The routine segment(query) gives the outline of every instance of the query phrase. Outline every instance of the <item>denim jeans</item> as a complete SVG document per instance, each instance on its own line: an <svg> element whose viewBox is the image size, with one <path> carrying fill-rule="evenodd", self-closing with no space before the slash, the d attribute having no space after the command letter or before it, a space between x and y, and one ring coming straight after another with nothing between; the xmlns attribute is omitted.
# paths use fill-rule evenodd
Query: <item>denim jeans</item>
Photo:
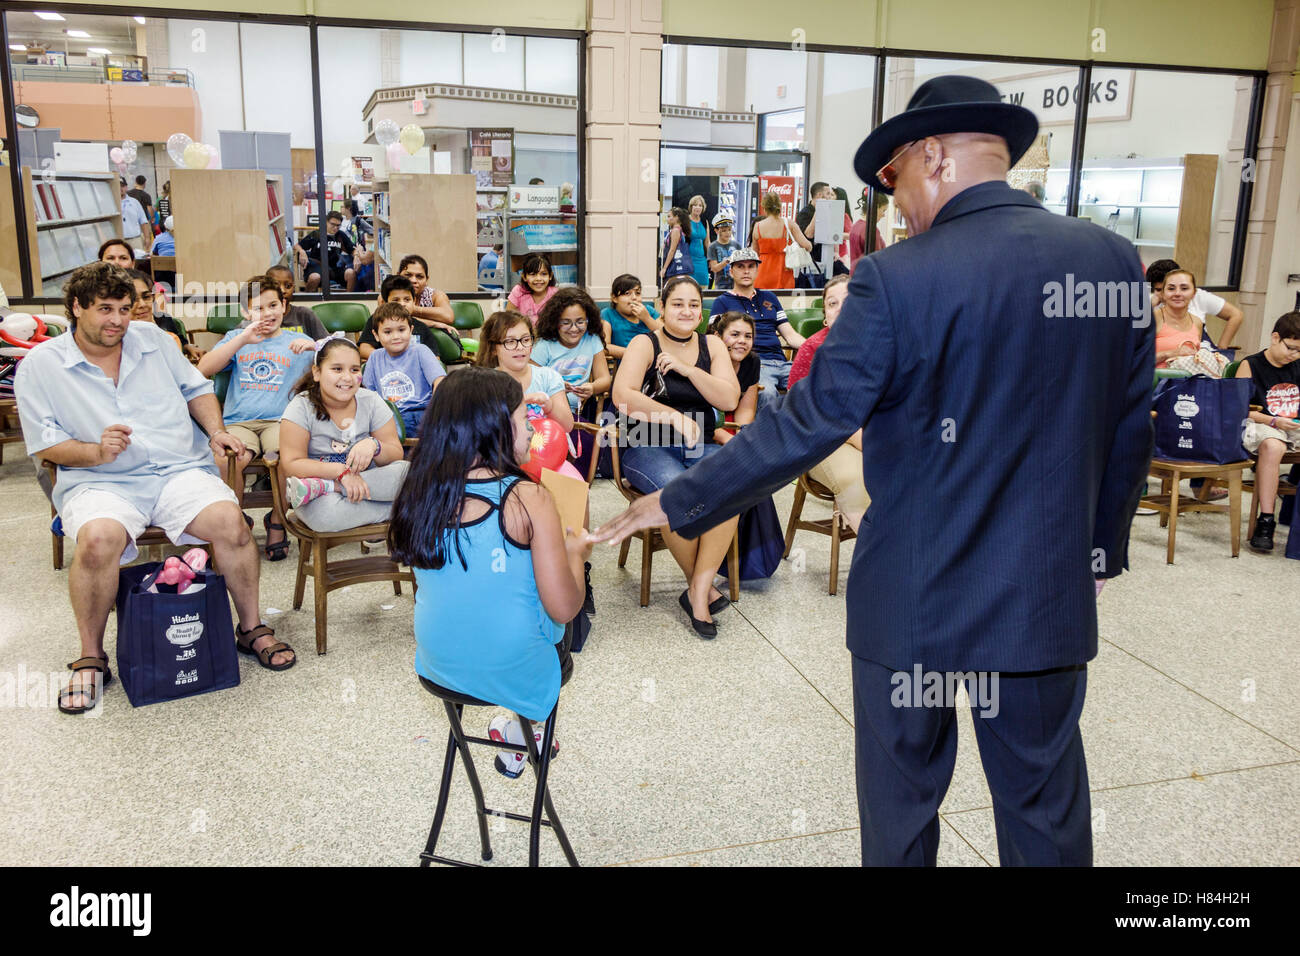
<svg viewBox="0 0 1300 956"><path fill-rule="evenodd" d="M792 363L785 359L780 360L761 358L759 383L762 389L758 394L758 406L760 410L777 398L779 394L778 388L783 391L788 388L788 378Z"/></svg>
<svg viewBox="0 0 1300 956"><path fill-rule="evenodd" d="M620 451L621 471L631 485L646 495L661 489L671 480L699 461L721 450L722 446L704 440L700 445L688 448L681 446L630 446Z"/></svg>

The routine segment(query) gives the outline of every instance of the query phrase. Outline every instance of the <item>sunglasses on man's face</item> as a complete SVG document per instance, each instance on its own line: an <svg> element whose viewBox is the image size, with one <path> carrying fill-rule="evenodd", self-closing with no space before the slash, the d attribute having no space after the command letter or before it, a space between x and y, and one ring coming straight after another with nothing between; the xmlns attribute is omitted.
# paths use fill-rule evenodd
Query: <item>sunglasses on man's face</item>
<svg viewBox="0 0 1300 956"><path fill-rule="evenodd" d="M876 179L887 189L893 189L897 181L898 172L896 166L897 160L919 141L912 141L899 150L893 157L876 172Z"/></svg>

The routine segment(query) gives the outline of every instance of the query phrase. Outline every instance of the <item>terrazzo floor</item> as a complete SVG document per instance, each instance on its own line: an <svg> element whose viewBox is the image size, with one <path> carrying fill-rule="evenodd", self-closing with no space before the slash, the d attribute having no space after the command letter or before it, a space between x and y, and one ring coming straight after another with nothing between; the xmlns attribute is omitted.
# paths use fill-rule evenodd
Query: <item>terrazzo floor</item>
<svg viewBox="0 0 1300 956"><path fill-rule="evenodd" d="M301 612L290 611L295 561L262 564L261 598L268 619L301 654L298 667L273 674L242 656L239 688L134 710L116 683L94 718L62 716L51 701L7 701L0 740L0 864L161 864L414 865L428 833L447 731L442 710L413 677L412 597L377 583L330 594L328 655L314 655L310 593ZM844 588L853 543L843 545L839 597L828 597L829 539L801 532L802 565L786 561L770 581L744 587L741 602L718 616L719 639L698 641L675 602L683 583L668 553L656 554L650 607L638 608L639 549L619 571L614 549L601 548L593 559L598 615L559 708L560 753L550 775L556 806L583 865L852 865L859 861L849 657L844 645ZM1164 564L1165 536L1153 515L1135 519L1129 573L1110 583L1099 600L1102 646L1092 666L1082 726L1092 787L1096 862L1100 865L1294 865L1300 862L1300 701L1300 667L1295 648L1300 564L1283 559L1284 530L1274 556L1230 555L1225 517L1195 514L1180 520L1175 566ZM59 672L78 653L65 573L51 570L47 503L19 446L7 448L0 475L0 677ZM989 866L998 862L990 799L965 711L954 778L941 810L940 865ZM477 836L469 790L458 769L439 852L476 860ZM528 812L532 776L510 781L491 770L491 754L478 755L488 805ZM526 826L493 820L494 866L526 863ZM624 502L609 482L597 481L590 508L596 524L620 511ZM491 713L470 708L465 717L471 732L483 733ZM556 841L543 834L542 863L563 864ZM792 500L789 488L776 501L783 522Z"/></svg>

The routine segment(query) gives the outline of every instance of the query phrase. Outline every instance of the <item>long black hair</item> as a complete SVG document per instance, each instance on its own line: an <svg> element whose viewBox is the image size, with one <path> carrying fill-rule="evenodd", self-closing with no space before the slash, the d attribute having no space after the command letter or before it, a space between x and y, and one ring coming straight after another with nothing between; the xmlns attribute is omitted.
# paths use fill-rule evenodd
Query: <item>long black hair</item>
<svg viewBox="0 0 1300 956"><path fill-rule="evenodd" d="M468 471L481 466L501 476L525 477L515 459L512 416L523 400L522 387L508 374L500 370L470 367L453 372L434 392L406 478L392 508L388 539L389 552L395 559L414 568L440 569L450 560L452 543L463 568L469 568L462 549L462 512Z"/></svg>
<svg viewBox="0 0 1300 956"><path fill-rule="evenodd" d="M689 242L692 236L689 212L681 207L673 206L670 211L676 217L678 225L682 233L682 241Z"/></svg>

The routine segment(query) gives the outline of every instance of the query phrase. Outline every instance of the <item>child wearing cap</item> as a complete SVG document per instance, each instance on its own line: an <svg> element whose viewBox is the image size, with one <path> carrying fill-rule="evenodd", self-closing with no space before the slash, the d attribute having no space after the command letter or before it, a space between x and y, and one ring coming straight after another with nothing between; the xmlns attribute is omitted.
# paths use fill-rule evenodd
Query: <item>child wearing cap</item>
<svg viewBox="0 0 1300 956"><path fill-rule="evenodd" d="M733 289L728 260L732 253L740 248L740 244L733 237L734 222L727 213L718 213L711 222L717 236L716 240L710 243L707 252L708 267L713 276L713 286L717 289Z"/></svg>

